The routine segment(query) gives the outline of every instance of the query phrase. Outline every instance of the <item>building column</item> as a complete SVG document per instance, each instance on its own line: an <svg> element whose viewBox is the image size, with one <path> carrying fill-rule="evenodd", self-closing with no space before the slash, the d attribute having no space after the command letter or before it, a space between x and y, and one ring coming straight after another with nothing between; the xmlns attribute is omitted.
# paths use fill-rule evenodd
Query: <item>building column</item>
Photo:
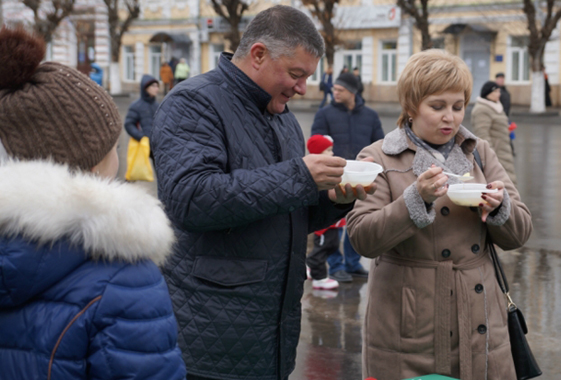
<svg viewBox="0 0 561 380"><path fill-rule="evenodd" d="M136 42L135 45L135 81L141 82L140 81L144 73L144 44L141 42Z"/></svg>
<svg viewBox="0 0 561 380"><path fill-rule="evenodd" d="M401 24L398 31L397 56L397 75L399 76L403 70L409 58L413 53L413 19L410 17L405 18L401 17Z"/></svg>

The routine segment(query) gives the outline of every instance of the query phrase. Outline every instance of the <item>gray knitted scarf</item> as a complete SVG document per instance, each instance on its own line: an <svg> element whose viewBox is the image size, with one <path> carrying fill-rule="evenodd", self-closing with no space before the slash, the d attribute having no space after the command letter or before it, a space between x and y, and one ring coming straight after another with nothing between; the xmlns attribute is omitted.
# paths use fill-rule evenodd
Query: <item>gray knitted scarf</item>
<svg viewBox="0 0 561 380"><path fill-rule="evenodd" d="M424 149L430 153L434 157L441 162L445 162L454 146L455 142L455 138L450 139L447 143L441 145L431 144L419 138L411 129L409 124L405 124L404 129L410 140L417 146Z"/></svg>

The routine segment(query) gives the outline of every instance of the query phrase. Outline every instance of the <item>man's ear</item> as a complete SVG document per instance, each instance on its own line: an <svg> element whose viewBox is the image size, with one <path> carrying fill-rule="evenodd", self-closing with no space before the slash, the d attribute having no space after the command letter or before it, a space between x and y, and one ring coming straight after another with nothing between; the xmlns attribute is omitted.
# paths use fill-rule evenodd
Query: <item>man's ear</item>
<svg viewBox="0 0 561 380"><path fill-rule="evenodd" d="M261 66L266 59L268 55L268 51L266 47L263 43L259 42L253 44L250 50L250 54L252 67L256 70L259 70Z"/></svg>

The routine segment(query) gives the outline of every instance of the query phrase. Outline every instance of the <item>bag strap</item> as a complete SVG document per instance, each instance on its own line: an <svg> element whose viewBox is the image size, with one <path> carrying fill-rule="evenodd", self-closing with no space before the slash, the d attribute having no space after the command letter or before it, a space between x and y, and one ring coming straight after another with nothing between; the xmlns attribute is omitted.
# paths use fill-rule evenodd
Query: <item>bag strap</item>
<svg viewBox="0 0 561 380"><path fill-rule="evenodd" d="M482 162L481 157L476 147L473 152L474 158L476 162L483 172L483 166Z"/></svg>
<svg viewBox="0 0 561 380"><path fill-rule="evenodd" d="M487 232L487 244L494 267L496 277L502 292L504 293L508 301L507 308L509 310L517 308L511 298L509 294L509 287L507 279L500 261L494 245L490 234ZM477 164L483 172L483 166L480 154L475 147L473 152L474 158Z"/></svg>

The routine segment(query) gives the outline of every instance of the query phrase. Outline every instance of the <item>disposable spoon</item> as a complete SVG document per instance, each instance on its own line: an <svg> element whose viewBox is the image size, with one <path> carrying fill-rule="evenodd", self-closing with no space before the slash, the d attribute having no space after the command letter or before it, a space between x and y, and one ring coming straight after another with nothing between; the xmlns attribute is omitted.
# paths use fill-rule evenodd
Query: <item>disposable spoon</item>
<svg viewBox="0 0 561 380"><path fill-rule="evenodd" d="M444 172L442 173L450 177L454 177L461 181L465 182L473 179L475 177L471 176L462 176L455 174L447 172Z"/></svg>

